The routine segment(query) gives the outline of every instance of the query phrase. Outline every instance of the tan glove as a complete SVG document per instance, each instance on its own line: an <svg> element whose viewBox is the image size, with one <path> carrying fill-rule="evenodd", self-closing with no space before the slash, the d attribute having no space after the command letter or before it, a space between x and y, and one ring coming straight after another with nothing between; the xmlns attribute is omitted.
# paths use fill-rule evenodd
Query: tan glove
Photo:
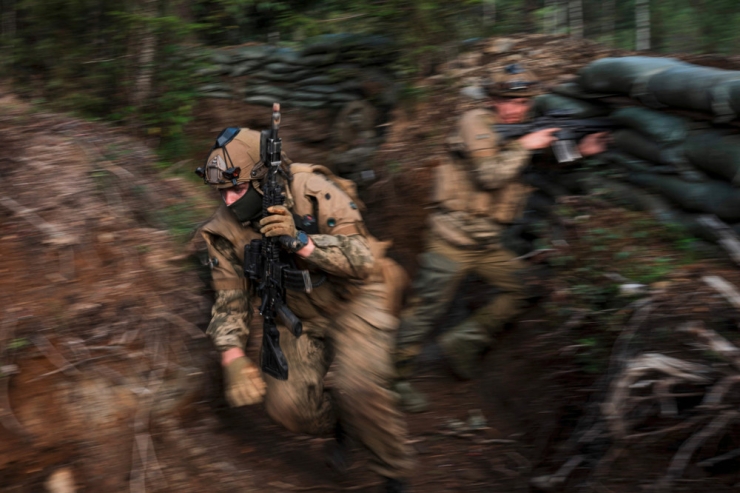
<svg viewBox="0 0 740 493"><path fill-rule="evenodd" d="M283 205L269 207L267 211L273 214L264 218L259 222L261 227L260 232L268 237L272 237L286 235L292 238L296 237L297 231L293 217L289 210Z"/></svg>
<svg viewBox="0 0 740 493"><path fill-rule="evenodd" d="M238 357L231 362L224 368L225 392L227 400L232 407L237 407L255 404L261 402L266 390L266 385L257 367L252 361L245 357Z"/></svg>

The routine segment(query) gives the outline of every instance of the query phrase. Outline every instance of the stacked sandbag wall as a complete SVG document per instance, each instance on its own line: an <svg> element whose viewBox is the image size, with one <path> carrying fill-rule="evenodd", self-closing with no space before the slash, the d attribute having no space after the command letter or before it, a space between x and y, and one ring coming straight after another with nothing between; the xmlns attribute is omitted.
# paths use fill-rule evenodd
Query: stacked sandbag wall
<svg viewBox="0 0 740 493"><path fill-rule="evenodd" d="M392 66L397 51L389 39L379 36L348 34L335 34L312 38L298 46L248 45L217 50L211 57L212 65L202 71L219 81L198 88L203 97L235 100L246 104L270 107L276 101L286 109L297 109L305 119L311 119L311 110L330 111L333 122L329 131L332 137L327 144L330 151L327 163L339 174L353 180L361 186L372 182L375 177L371 167L372 157L382 141L382 136L378 130L388 119L389 112L397 101L398 87Z"/></svg>
<svg viewBox="0 0 740 493"><path fill-rule="evenodd" d="M723 70L699 66L669 58L630 56L603 58L583 67L574 81L554 87L552 92L538 97L535 103L535 113L541 115L556 110L566 110L578 118L607 115L618 127L612 134L609 149L606 153L584 160L578 170L562 171L543 178L543 171L532 172L529 181L551 197L575 191L582 193L599 191L601 196L621 205L650 212L660 221L681 226L693 235L707 240L719 241L717 231L708 227L700 216L713 215L740 232L740 71ZM565 184L565 191L556 190L557 183Z"/></svg>

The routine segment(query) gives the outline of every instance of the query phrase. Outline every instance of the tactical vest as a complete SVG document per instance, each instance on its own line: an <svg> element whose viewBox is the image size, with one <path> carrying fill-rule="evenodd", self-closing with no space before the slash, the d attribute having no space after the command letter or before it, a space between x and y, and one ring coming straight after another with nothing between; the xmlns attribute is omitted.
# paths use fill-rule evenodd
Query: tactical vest
<svg viewBox="0 0 740 493"><path fill-rule="evenodd" d="M360 209L365 207L358 198L354 183L335 176L326 166L293 163L290 167L293 178L286 193L286 205L294 214L302 217L311 216L317 223L319 234L349 235L360 234L366 237L374 258L374 269L368 279L360 281L332 276L309 293L287 291L288 305L298 317L305 320L337 313L345 303L361 289L363 284L374 283L385 283L393 301L388 310L398 311L403 289L408 285L408 277L399 265L384 255L391 242L380 242L368 233L360 215ZM239 262L243 264L244 246L254 239L261 238L261 234L252 227L241 225L223 203L212 219L201 228L206 232L223 237L232 244ZM214 280L213 289L247 289L247 282L240 270L238 278L227 280ZM295 256L297 267L320 274L319 270Z"/></svg>
<svg viewBox="0 0 740 493"><path fill-rule="evenodd" d="M499 141L491 126L496 122L494 113L486 110L472 110L463 115L457 130L447 141L450 153L435 169L435 178L432 199L440 211L431 216L433 230L448 241L459 246L485 246L496 241L503 225L511 223L521 215L528 195L532 188L515 179L494 190L484 190L474 179L475 170L470 158L471 152L484 151L492 157L496 154ZM478 138L487 135L489 140Z"/></svg>

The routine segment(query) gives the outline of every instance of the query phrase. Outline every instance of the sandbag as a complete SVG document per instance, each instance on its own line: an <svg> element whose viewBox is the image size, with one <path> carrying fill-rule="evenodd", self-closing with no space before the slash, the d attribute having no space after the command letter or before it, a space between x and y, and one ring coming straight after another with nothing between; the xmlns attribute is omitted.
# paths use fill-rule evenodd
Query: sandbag
<svg viewBox="0 0 740 493"><path fill-rule="evenodd" d="M273 85L254 85L246 87L244 94L246 96L267 96L278 99L285 99L291 96L292 92L289 89Z"/></svg>
<svg viewBox="0 0 740 493"><path fill-rule="evenodd" d="M633 86L638 86L651 76L668 69L688 64L672 58L663 58L639 56L629 57L609 57L596 60L580 70L578 74L578 85L589 92L612 93L630 95L633 90Z"/></svg>
<svg viewBox="0 0 740 493"><path fill-rule="evenodd" d="M318 109L323 108L327 106L327 101L317 101L299 100L289 101L289 105L292 106L310 109Z"/></svg>
<svg viewBox="0 0 740 493"><path fill-rule="evenodd" d="M568 82L554 86L551 90L552 93L572 98L584 100L590 100L597 99L614 94L607 94L588 92L583 89L577 82Z"/></svg>
<svg viewBox="0 0 740 493"><path fill-rule="evenodd" d="M356 101L362 99L359 95L355 94L347 93L336 93L328 95L329 100L336 103L343 103L347 102Z"/></svg>
<svg viewBox="0 0 740 493"><path fill-rule="evenodd" d="M723 70L686 64L686 66L674 67L653 75L649 80L644 94L633 94L646 104L651 105L659 104L673 107L710 113L714 114L721 121L728 121L736 116L730 105L727 94L722 94L721 85L730 81L740 80L740 72Z"/></svg>
<svg viewBox="0 0 740 493"><path fill-rule="evenodd" d="M260 95L251 96L244 98L244 102L248 104L264 106L272 106L276 102L274 97L270 96Z"/></svg>
<svg viewBox="0 0 740 493"><path fill-rule="evenodd" d="M279 62L274 62L266 65L264 69L274 74L289 74L305 69L301 66L291 64Z"/></svg>
<svg viewBox="0 0 740 493"><path fill-rule="evenodd" d="M328 53L326 54L320 54L304 56L301 57L295 62L301 65L312 67L320 67L334 63L337 63L338 55L334 53Z"/></svg>
<svg viewBox="0 0 740 493"><path fill-rule="evenodd" d="M304 91L296 91L291 94L291 99L297 100L308 101L329 101L329 96L331 95L310 92Z"/></svg>
<svg viewBox="0 0 740 493"><path fill-rule="evenodd" d="M230 64L234 62L232 55L228 52L224 50L219 50L213 52L210 56L210 61L215 64Z"/></svg>
<svg viewBox="0 0 740 493"><path fill-rule="evenodd" d="M327 85L331 84L335 82L335 78L327 75L313 75L315 76L308 77L297 81L297 84L301 86L314 85Z"/></svg>
<svg viewBox="0 0 740 493"><path fill-rule="evenodd" d="M685 155L693 165L727 179L735 186L740 186L740 135L724 135L719 132L703 132L690 135L684 146Z"/></svg>
<svg viewBox="0 0 740 493"><path fill-rule="evenodd" d="M230 75L233 77L238 77L247 74L261 66L261 62L257 61L246 61L236 64L232 67Z"/></svg>
<svg viewBox="0 0 740 493"><path fill-rule="evenodd" d="M726 81L717 88L717 92L728 102L732 111L735 115L740 115L740 81L734 80L732 81Z"/></svg>
<svg viewBox="0 0 740 493"><path fill-rule="evenodd" d="M297 70L291 73L285 73L279 74L264 70L262 70L251 75L257 79L273 82L294 82L300 79L304 78L309 75L309 71L305 70Z"/></svg>
<svg viewBox="0 0 740 493"><path fill-rule="evenodd" d="M726 221L740 221L740 190L725 182L716 180L708 180L702 183L690 183L673 177L648 173L635 173L628 174L627 179L633 183L653 190L677 204L684 210L689 211L713 214Z"/></svg>
<svg viewBox="0 0 740 493"><path fill-rule="evenodd" d="M265 45L252 46L242 47L234 50L232 57L234 62L250 60L262 60L272 53L275 49L274 47Z"/></svg>
<svg viewBox="0 0 740 493"><path fill-rule="evenodd" d="M684 118L640 107L627 107L618 109L610 114L610 118L620 124L637 131L648 138L660 144L667 145L672 145L679 144L687 138L688 132L688 121Z"/></svg>
<svg viewBox="0 0 740 493"><path fill-rule="evenodd" d="M665 174L676 174L679 170L675 165L661 165L650 162L619 151L608 151L599 155L602 160L615 165L622 170L627 171L647 172Z"/></svg>
<svg viewBox="0 0 740 493"><path fill-rule="evenodd" d="M306 85L301 87L301 91L306 91L315 93L326 94L331 94L341 91L340 87L333 85Z"/></svg>
<svg viewBox="0 0 740 493"><path fill-rule="evenodd" d="M676 165L681 164L684 159L683 155L683 151L680 146L663 146L640 133L631 129L620 129L612 132L612 140L616 148L631 155L656 164L669 165Z"/></svg>
<svg viewBox="0 0 740 493"><path fill-rule="evenodd" d="M233 94L229 92L217 91L216 92L212 92L206 93L201 94L201 97L209 98L226 99L233 99Z"/></svg>
<svg viewBox="0 0 740 493"><path fill-rule="evenodd" d="M224 83L211 83L213 84L208 84L198 87L198 91L202 93L218 92L220 91L227 92L231 93L231 85Z"/></svg>
<svg viewBox="0 0 740 493"><path fill-rule="evenodd" d="M580 100L554 94L542 94L534 98L534 113L539 116L544 115L553 111L567 111L572 113L572 118L587 118L607 115L609 110L606 106L595 104Z"/></svg>
<svg viewBox="0 0 740 493"><path fill-rule="evenodd" d="M299 53L289 48L278 48L269 54L269 60L272 62L282 63L291 65L295 65L299 64L301 58Z"/></svg>

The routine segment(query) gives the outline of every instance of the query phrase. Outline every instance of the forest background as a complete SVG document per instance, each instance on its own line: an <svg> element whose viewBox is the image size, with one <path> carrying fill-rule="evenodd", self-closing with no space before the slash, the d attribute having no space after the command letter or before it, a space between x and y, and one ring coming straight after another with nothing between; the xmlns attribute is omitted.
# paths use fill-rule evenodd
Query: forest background
<svg viewBox="0 0 740 493"><path fill-rule="evenodd" d="M654 53L738 53L740 6L736 0L471 0L448 2L441 0L380 0L362 1L314 0L120 0L0 0L0 68L5 78L14 82L14 92L36 102L49 103L57 110L127 126L133 133L153 138L163 167L192 153L183 129L194 118L199 86L209 81L205 67L211 49L259 41L291 46L317 35L341 32L381 34L392 39L399 54L394 69L402 87L400 94L413 95L414 79L434 73L435 67L464 48L467 41L482 37L526 33L564 34L592 39L609 46L632 50L649 50Z"/></svg>

